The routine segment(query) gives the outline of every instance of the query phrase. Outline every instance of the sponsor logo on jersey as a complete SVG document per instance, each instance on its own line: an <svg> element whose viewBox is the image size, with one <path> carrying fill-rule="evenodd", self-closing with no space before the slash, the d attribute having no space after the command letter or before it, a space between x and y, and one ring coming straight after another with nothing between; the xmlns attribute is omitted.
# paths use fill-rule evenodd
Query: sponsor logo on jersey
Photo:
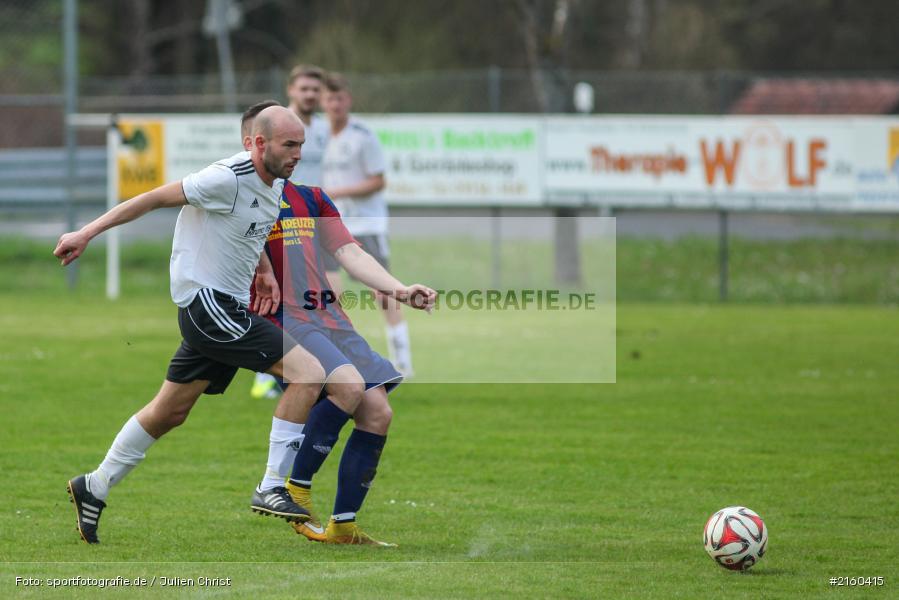
<svg viewBox="0 0 899 600"><path fill-rule="evenodd" d="M257 222L252 222L247 230L243 236L248 238L263 237L267 237L274 225L274 223L267 224L257 227Z"/></svg>
<svg viewBox="0 0 899 600"><path fill-rule="evenodd" d="M250 206L252 208L259 208L259 204L258 199L254 197L254 199Z"/></svg>

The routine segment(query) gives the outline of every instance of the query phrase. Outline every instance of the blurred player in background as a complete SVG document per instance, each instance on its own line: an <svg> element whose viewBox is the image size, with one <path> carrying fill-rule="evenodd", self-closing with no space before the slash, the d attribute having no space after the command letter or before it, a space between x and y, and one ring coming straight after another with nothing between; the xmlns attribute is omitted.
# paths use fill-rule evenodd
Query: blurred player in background
<svg viewBox="0 0 899 600"><path fill-rule="evenodd" d="M288 108L294 112L304 124L306 137L302 150L301 161L290 177L292 184L320 187L322 183L322 160L329 137L329 125L326 119L315 112L319 109L325 75L321 68L311 65L299 65L291 71L288 82L287 91L289 102Z"/></svg>
<svg viewBox="0 0 899 600"><path fill-rule="evenodd" d="M321 187L321 163L329 135L329 126L326 120L315 112L319 109L325 71L319 67L312 65L297 65L291 72L288 78L286 90L290 109L299 117L305 128L306 141L303 145L301 159L290 178L291 183L316 187ZM255 398L276 398L280 393L280 388L274 378L266 373L257 373L251 391L251 396ZM244 115L243 123L247 123L248 114L264 103L252 106ZM246 146L248 133L242 133ZM257 112L250 116L250 123Z"/></svg>
<svg viewBox="0 0 899 600"><path fill-rule="evenodd" d="M330 135L322 163L322 186L335 203L349 231L368 253L372 255L385 269L389 270L388 211L384 196L386 161L379 141L373 131L350 115L352 98L348 82L340 74L329 74L325 79L322 105L330 124ZM407 324L403 316L400 305L393 299L379 294L378 298L385 317L389 358L399 372L408 378L413 374L411 347ZM326 255L326 266L333 290L340 294L338 263Z"/></svg>

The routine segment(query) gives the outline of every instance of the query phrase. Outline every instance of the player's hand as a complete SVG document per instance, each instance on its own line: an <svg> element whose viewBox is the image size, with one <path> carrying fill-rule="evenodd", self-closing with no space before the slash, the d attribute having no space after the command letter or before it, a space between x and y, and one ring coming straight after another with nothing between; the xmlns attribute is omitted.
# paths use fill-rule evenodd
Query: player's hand
<svg viewBox="0 0 899 600"><path fill-rule="evenodd" d="M254 280L255 290L255 296L250 310L262 316L273 314L277 311L281 301L281 292L276 278L272 272L265 272L261 273L257 272Z"/></svg>
<svg viewBox="0 0 899 600"><path fill-rule="evenodd" d="M396 299L401 302L410 306L410 307L430 313L434 306L437 298L437 292L429 287L419 284L414 284L407 287L403 290L399 290L396 295Z"/></svg>
<svg viewBox="0 0 899 600"><path fill-rule="evenodd" d="M79 257L85 250L90 240L88 236L80 231L65 233L61 236L53 253L56 257L60 259L61 265L65 266L71 263Z"/></svg>

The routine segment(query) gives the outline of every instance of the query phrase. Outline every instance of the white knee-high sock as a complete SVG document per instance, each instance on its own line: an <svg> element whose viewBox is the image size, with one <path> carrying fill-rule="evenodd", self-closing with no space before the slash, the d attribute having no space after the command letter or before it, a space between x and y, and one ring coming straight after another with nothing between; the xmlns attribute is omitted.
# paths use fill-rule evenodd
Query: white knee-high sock
<svg viewBox="0 0 899 600"><path fill-rule="evenodd" d="M412 367L411 347L408 328L406 320L396 325L386 325L386 335L388 343L388 357L393 364L402 370L411 371Z"/></svg>
<svg viewBox="0 0 899 600"><path fill-rule="evenodd" d="M305 436L303 434L304 424L299 424L273 417L270 438L270 446L266 471L264 476L259 486L259 491L265 491L284 486L286 478L290 474L296 455Z"/></svg>
<svg viewBox="0 0 899 600"><path fill-rule="evenodd" d="M116 437L105 458L96 470L86 476L88 491L100 500L105 500L109 492L109 488L118 483L145 458L145 453L156 440L145 431L134 415L128 420Z"/></svg>

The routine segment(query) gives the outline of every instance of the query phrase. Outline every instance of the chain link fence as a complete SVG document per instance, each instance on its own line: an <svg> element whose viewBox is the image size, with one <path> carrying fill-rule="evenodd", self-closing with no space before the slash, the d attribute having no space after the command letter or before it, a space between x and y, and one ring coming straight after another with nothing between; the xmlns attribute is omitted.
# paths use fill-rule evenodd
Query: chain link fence
<svg viewBox="0 0 899 600"><path fill-rule="evenodd" d="M533 75L527 70L491 67L483 69L383 74L347 73L353 92L355 110L369 113L470 112L532 113L541 111ZM572 87L579 82L589 83L595 90L595 113L714 114L727 112L745 88L760 75L749 73L713 72L634 72L578 71L558 74L543 79L550 82L550 92L557 95L555 104L561 113L572 111ZM185 76L155 76L136 80L132 78L85 78L80 85L80 104L82 112L220 112L225 103L220 78L216 73ZM268 97L285 101L286 71L278 66L265 71L237 74L237 100L242 107Z"/></svg>
<svg viewBox="0 0 899 600"><path fill-rule="evenodd" d="M533 113L541 111L533 75L525 69L486 69L385 74L351 73L347 75L353 90L355 111L370 113L415 113L430 112L483 113ZM573 87L581 81L590 84L594 90L595 114L724 114L732 111L744 92L754 83L769 79L769 74L744 72L647 72L581 71L553 75L548 91L556 112L573 112ZM226 100L218 74L139 77L85 77L79 81L79 111L91 113L167 113L222 112ZM21 73L12 60L0 64L0 148L61 146L62 142L62 111L61 78L57 67L36 73ZM285 85L287 70L277 66L264 71L237 73L237 106L247 106L267 97L286 102ZM802 74L804 78L826 81L832 75ZM887 76L880 81L893 81L899 90L899 75ZM102 139L88 137L85 143L102 143ZM0 57L6 58L8 51L4 50Z"/></svg>
<svg viewBox="0 0 899 600"><path fill-rule="evenodd" d="M35 146L56 147L63 145L63 94L61 57L62 53L62 2L34 2L30 0L4 0L0 5L0 148Z"/></svg>

